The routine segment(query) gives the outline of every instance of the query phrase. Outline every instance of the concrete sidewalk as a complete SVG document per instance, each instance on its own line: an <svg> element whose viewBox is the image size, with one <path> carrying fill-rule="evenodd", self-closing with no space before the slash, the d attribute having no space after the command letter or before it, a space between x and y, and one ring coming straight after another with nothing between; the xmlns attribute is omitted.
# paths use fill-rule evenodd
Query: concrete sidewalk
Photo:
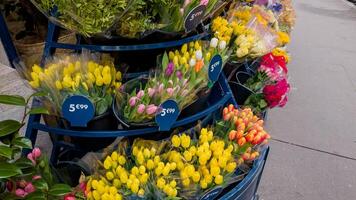
<svg viewBox="0 0 356 200"><path fill-rule="evenodd" d="M289 66L291 83L294 87L290 96L290 101L284 109L275 109L269 113L268 128L275 141L271 141L271 150L259 190L262 200L356 200L356 64L355 60L356 52L356 8L342 0L293 0L297 13L297 24L293 33L292 43L289 47L293 59Z"/></svg>

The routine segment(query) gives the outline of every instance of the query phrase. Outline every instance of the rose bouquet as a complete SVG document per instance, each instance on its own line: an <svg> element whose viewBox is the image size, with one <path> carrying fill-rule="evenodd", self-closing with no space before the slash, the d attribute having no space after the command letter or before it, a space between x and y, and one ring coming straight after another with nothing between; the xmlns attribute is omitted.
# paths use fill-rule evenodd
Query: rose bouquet
<svg viewBox="0 0 356 200"><path fill-rule="evenodd" d="M252 93L247 99L244 104L244 105L252 108L255 113L260 113L269 108L273 108L277 106L283 107L286 103L288 98L287 96L290 89L290 86L287 80L287 76L288 70L286 64L286 57L282 55L283 51L279 49L274 51L274 53L267 54L261 58L261 62L256 74L249 79L244 84Z"/></svg>
<svg viewBox="0 0 356 200"><path fill-rule="evenodd" d="M117 107L120 114L123 119L125 124L132 124L146 122L152 122L156 114L160 112L160 104L169 99L175 100L181 110L194 102L197 98L196 94L208 86L209 81L208 74L208 68L211 58L218 53L222 56L223 62L226 62L228 55L228 50L226 46L227 42L223 40L218 40L217 38L213 38L210 43L201 41L192 42L181 47L180 51L176 50L164 54L161 59L161 68L155 72L146 77L142 77L130 81L125 84L117 95L116 102Z"/></svg>
<svg viewBox="0 0 356 200"><path fill-rule="evenodd" d="M61 116L61 108L64 101L67 97L74 95L81 95L87 97L93 104L95 108L95 114L100 115L104 113L111 107L113 99L112 95L121 85L121 72L116 70L112 62L103 56L101 61L93 54L86 54L84 53L80 55L75 54L67 56L58 57L47 61L43 70L39 65L34 65L30 74L30 84L36 91L40 91L46 94L44 97L44 103L48 108L52 115Z"/></svg>

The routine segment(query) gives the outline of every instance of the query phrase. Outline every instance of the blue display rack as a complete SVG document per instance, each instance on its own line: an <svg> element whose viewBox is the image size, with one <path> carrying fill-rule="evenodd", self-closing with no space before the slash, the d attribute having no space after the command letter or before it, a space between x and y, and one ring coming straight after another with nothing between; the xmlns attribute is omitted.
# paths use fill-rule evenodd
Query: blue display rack
<svg viewBox="0 0 356 200"><path fill-rule="evenodd" d="M57 42L58 40L58 32L59 27L52 23L49 23L48 27L48 31L42 60L52 55L56 49L69 49L74 51L78 51L85 49L92 51L105 52L116 52L141 50L164 49L174 47L193 41L206 38L210 35L203 33L188 37L180 40L165 42L151 44L133 45L111 46L87 45L81 44L79 39L77 44L66 44ZM78 131L52 127L40 122L41 116L39 115L30 115L26 132L26 136L34 143L35 143L38 131L42 131L56 135L76 137L103 138L127 136L140 136L158 132L159 128L157 126L149 127L141 129L129 130L105 131ZM212 97L209 102L213 102L204 110L186 118L178 120L173 126L172 129L189 124L191 124L217 111L225 105L231 103L237 106L236 102L234 99L230 88L223 73L222 73L212 92ZM58 154L60 148L64 147L63 142L53 142L53 149L51 155L51 162L56 165L57 162ZM33 103L37 104L40 102L36 101ZM136 76L132 74L128 76Z"/></svg>
<svg viewBox="0 0 356 200"><path fill-rule="evenodd" d="M52 55L57 48L64 49L70 49L74 51L80 51L83 49L102 52L127 51L161 49L179 46L185 43L208 37L208 34L204 33L190 37L175 41L152 44L136 45L109 46L87 45L80 44L80 38L77 44L68 44L58 43L58 27L50 22L48 28L48 33L42 60ZM35 144L38 132L39 131L65 136L100 138L127 136L138 136L157 132L159 127L150 127L141 129L131 130L103 131L77 131L51 127L41 122L41 115L38 114L29 116L26 132L26 136ZM183 119L177 121L172 128L174 128L190 124L210 116L224 106L231 103L238 106L233 96L231 90L223 73L222 72L212 91L212 96L209 101L209 105L205 110ZM254 164L251 170L241 183L223 195L220 199L255 200L259 199L256 193L267 158L269 147L262 152L260 157ZM2 42L7 50L7 54L11 63L19 59L6 26L4 19L0 15L0 34ZM56 165L60 148L67 145L61 141L53 142L53 149L51 155L51 162ZM35 99L33 103L33 107L41 102ZM131 74L131 78L137 74Z"/></svg>
<svg viewBox="0 0 356 200"><path fill-rule="evenodd" d="M13 43L8 29L4 18L1 12L0 13L0 38L5 51L9 61L12 68L15 68L14 63L14 62L19 61L19 58L15 47Z"/></svg>

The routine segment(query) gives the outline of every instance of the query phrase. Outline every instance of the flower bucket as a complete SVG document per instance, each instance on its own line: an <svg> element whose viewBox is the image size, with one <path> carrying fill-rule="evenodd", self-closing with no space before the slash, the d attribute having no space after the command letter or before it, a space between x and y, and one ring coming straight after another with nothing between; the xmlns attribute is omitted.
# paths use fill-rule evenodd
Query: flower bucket
<svg viewBox="0 0 356 200"><path fill-rule="evenodd" d="M229 82L229 84L233 94L236 101L239 106L244 105L245 102L249 96L253 94L253 92L249 89L240 83L236 82Z"/></svg>
<svg viewBox="0 0 356 200"><path fill-rule="evenodd" d="M79 127L72 127L68 121L62 118L59 118L59 127L62 128L78 131L88 131L107 130L105 131L113 130L117 130L118 128L118 122L115 117L111 109L109 109L109 110L101 115L95 117L90 121L89 122L85 128ZM89 134L84 136L85 137L69 137L64 140L69 140L68 142L75 145L79 149L85 152L90 151L97 151L103 148L104 148L110 144L116 139L114 138L90 138Z"/></svg>

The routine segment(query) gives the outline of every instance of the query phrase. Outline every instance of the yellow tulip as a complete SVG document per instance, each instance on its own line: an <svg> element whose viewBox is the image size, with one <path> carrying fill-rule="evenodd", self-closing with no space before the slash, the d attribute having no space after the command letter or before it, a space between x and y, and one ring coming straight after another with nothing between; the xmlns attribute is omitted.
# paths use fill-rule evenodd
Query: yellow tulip
<svg viewBox="0 0 356 200"><path fill-rule="evenodd" d="M184 44L181 49L181 51L183 54L187 52L188 46L187 44Z"/></svg>
<svg viewBox="0 0 356 200"><path fill-rule="evenodd" d="M56 87L58 90L62 90L63 88L63 87L60 81L58 79L55 83Z"/></svg>
<svg viewBox="0 0 356 200"><path fill-rule="evenodd" d="M174 52L170 51L168 55L169 55L169 60L172 61L173 61L175 55Z"/></svg>
<svg viewBox="0 0 356 200"><path fill-rule="evenodd" d="M32 86L31 87L35 89L39 87L39 81L38 80L36 81L31 81L28 83Z"/></svg>
<svg viewBox="0 0 356 200"><path fill-rule="evenodd" d="M82 84L85 90L89 90L88 85L84 82L82 82Z"/></svg>
<svg viewBox="0 0 356 200"><path fill-rule="evenodd" d="M70 76L66 75L67 76L64 76L62 85L63 85L64 88L70 88L72 85L73 80L72 79Z"/></svg>
<svg viewBox="0 0 356 200"><path fill-rule="evenodd" d="M104 84L107 85L109 85L111 83L112 77L111 79L111 74L105 74L103 75L103 79L102 79Z"/></svg>
<svg viewBox="0 0 356 200"><path fill-rule="evenodd" d="M33 72L38 73L42 72L42 68L36 64L34 66L33 64L32 70Z"/></svg>
<svg viewBox="0 0 356 200"><path fill-rule="evenodd" d="M74 67L73 63L69 63L67 67L68 69L68 73L71 74L75 71L75 67Z"/></svg>
<svg viewBox="0 0 356 200"><path fill-rule="evenodd" d="M103 85L103 77L99 75L99 76L96 77L96 85L100 87L101 86Z"/></svg>
<svg viewBox="0 0 356 200"><path fill-rule="evenodd" d="M31 76L32 80L37 81L39 81L39 77L38 73L34 72L31 72Z"/></svg>
<svg viewBox="0 0 356 200"><path fill-rule="evenodd" d="M102 76L104 76L106 74L110 74L110 67L106 65L103 69L102 72Z"/></svg>
<svg viewBox="0 0 356 200"><path fill-rule="evenodd" d="M121 81L122 77L122 73L119 71L118 71L115 76L116 80Z"/></svg>
<svg viewBox="0 0 356 200"><path fill-rule="evenodd" d="M89 61L88 64L88 71L92 73L94 73L96 66L94 62L93 61Z"/></svg>
<svg viewBox="0 0 356 200"><path fill-rule="evenodd" d="M81 63L78 61L76 61L75 64L75 69L74 67L75 71L80 71L81 67Z"/></svg>

